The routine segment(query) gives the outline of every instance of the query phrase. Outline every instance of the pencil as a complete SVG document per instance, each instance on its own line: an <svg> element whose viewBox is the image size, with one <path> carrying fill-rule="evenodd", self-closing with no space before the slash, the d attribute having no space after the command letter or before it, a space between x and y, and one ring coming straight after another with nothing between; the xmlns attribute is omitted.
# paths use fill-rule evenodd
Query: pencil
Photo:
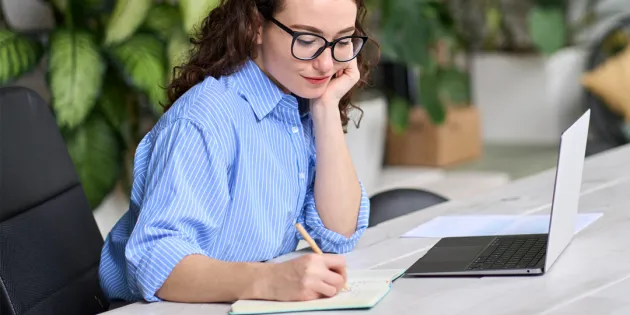
<svg viewBox="0 0 630 315"><path fill-rule="evenodd" d="M309 245L312 249L312 250L318 254L323 254L323 253L319 247L300 223L296 223L296 227L305 240ZM349 290L347 284L344 284L344 288L347 292Z"/></svg>

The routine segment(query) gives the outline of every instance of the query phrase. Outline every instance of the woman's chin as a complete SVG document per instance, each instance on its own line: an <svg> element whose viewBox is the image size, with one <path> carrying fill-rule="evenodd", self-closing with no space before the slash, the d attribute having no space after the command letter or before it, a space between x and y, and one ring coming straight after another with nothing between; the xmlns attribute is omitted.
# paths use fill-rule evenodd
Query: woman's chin
<svg viewBox="0 0 630 315"><path fill-rule="evenodd" d="M299 87L299 90L294 92L294 94L306 99L315 99L320 97L325 93L327 84L324 84L324 85L316 87L310 86L303 86Z"/></svg>

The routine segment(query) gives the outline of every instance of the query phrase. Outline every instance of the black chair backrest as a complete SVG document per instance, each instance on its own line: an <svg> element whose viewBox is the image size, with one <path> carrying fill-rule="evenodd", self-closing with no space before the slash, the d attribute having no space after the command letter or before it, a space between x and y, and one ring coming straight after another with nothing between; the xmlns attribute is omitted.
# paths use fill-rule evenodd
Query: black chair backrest
<svg viewBox="0 0 630 315"><path fill-rule="evenodd" d="M73 314L97 314L107 310L108 304L99 286L98 269L103 240L58 127L49 107L34 91L21 87L0 87L0 315Z"/></svg>
<svg viewBox="0 0 630 315"><path fill-rule="evenodd" d="M406 188L394 189L378 193L370 197L370 209L369 227L371 227L388 220L447 201L448 199L437 194L425 190Z"/></svg>

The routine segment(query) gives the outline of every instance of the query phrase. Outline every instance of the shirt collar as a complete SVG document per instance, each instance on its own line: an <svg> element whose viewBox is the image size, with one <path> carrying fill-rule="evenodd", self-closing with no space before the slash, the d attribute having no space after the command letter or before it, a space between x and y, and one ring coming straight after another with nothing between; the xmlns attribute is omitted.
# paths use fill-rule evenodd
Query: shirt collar
<svg viewBox="0 0 630 315"><path fill-rule="evenodd" d="M240 93L249 103L259 120L260 120L270 113L283 98L291 99L297 104L296 99L290 94L284 93L260 68L253 60L247 59L244 66L233 75Z"/></svg>

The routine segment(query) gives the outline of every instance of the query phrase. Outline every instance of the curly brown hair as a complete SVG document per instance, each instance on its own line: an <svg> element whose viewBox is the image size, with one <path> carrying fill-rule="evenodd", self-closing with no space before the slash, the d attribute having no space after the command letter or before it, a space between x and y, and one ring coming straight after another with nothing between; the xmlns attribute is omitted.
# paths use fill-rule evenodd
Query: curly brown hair
<svg viewBox="0 0 630 315"><path fill-rule="evenodd" d="M254 47L257 31L262 24L282 8L283 0L223 0L203 21L191 41L194 45L189 57L184 64L173 69L173 78L168 87L168 103L163 107L166 112L180 96L208 76L216 78L234 73L245 63L248 58L254 58ZM363 113L361 109L352 103L353 94L359 89L366 85L372 63L368 61L365 55L366 48L357 56L357 64L361 74L359 81L339 102L339 109L344 128L349 120L349 113L352 108L357 109ZM355 0L358 9L355 27L355 34L365 36L363 21L367 13L364 0Z"/></svg>

